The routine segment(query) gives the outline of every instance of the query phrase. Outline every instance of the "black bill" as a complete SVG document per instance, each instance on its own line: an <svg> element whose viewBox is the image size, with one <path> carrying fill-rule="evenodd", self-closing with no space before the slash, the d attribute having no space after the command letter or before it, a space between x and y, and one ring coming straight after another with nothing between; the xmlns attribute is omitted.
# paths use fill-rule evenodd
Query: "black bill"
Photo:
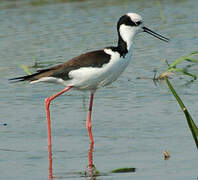
<svg viewBox="0 0 198 180"><path fill-rule="evenodd" d="M145 27L143 27L145 33L146 31L149 35L150 34L159 39L166 42L169 42L169 39L159 34L158 34L155 32Z"/></svg>

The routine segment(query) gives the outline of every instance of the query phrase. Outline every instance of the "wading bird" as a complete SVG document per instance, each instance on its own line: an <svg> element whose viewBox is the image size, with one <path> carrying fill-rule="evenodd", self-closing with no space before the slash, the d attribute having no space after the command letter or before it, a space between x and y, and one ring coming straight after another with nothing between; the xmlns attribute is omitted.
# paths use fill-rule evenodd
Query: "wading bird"
<svg viewBox="0 0 198 180"><path fill-rule="evenodd" d="M91 94L88 114L86 122L86 125L92 146L94 142L91 129L91 117L93 101L95 92L98 88L106 86L110 84L118 78L128 65L131 60L133 49L133 42L135 35L142 32L146 32L168 43L169 39L145 27L141 16L135 13L129 13L122 16L118 21L117 26L118 38L118 42L117 46L107 47L103 49L98 50L85 53L70 60L62 64L42 70L38 70L35 74L9 79L16 82L21 81L30 81L30 83L44 82L61 84L66 87L63 90L52 96L45 99L45 103L47 115L48 129L48 145L50 154L51 156L51 137L50 114L50 109L49 111L50 102L60 95L66 92L72 88L80 90L88 90Z"/></svg>

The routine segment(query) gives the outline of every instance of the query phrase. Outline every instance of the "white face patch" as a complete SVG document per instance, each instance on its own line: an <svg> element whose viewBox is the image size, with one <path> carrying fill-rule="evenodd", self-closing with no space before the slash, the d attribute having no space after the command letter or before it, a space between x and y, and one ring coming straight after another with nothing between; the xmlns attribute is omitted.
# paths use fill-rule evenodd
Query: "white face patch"
<svg viewBox="0 0 198 180"><path fill-rule="evenodd" d="M144 31L142 27L143 27L142 18L141 16L135 13L127 13L129 14L125 14L131 19L132 22L136 24L137 21L137 23L141 22L141 24L137 24L137 26L133 26L127 25L123 23L124 24L120 25L119 32L123 40L126 42L127 46L127 48L128 52L131 48L133 39L136 34Z"/></svg>
<svg viewBox="0 0 198 180"><path fill-rule="evenodd" d="M119 32L120 30L120 34L123 40L126 42L127 46L127 50L129 51L131 47L133 39L137 31L137 28L139 27L133 27L122 24L120 27Z"/></svg>

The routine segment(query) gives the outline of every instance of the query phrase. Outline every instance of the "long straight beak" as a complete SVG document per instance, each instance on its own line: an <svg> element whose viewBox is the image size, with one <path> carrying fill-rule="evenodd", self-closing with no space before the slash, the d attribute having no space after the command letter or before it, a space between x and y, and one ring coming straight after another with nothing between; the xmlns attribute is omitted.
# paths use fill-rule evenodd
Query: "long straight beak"
<svg viewBox="0 0 198 180"><path fill-rule="evenodd" d="M159 39L166 42L169 42L169 39L153 31L146 27L143 27L144 32L148 32L146 33L150 34Z"/></svg>

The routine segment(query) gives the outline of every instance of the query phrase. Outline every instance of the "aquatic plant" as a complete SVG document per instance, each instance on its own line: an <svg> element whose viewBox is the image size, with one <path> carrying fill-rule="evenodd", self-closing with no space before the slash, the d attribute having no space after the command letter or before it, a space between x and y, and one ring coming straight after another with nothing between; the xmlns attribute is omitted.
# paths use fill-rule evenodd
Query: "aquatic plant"
<svg viewBox="0 0 198 180"><path fill-rule="evenodd" d="M176 99L183 112L185 115L187 122L192 134L194 140L197 148L198 150L198 129L191 116L186 107L179 96L176 92L175 90L166 76L164 77L169 88Z"/></svg>
<svg viewBox="0 0 198 180"><path fill-rule="evenodd" d="M161 7L161 2L158 0L155 1L155 2L158 8L160 13L160 17L161 17L163 23L166 24L167 20L166 22L166 18L163 12L162 5Z"/></svg>
<svg viewBox="0 0 198 180"><path fill-rule="evenodd" d="M177 65L183 61L187 61L193 63L198 63L198 59L195 59L191 57L197 55L198 55L198 51L196 51L186 55L188 56L183 56L177 59L171 64L169 65L167 61L166 60L168 67L164 72L161 73L159 77L156 77L156 72L153 78L154 83L156 84L156 81L161 80L166 80L166 82L170 90L176 99L182 110L185 115L187 122L191 132L197 148L198 150L198 129L192 118L184 104L179 96L176 92L175 90L168 79L169 77L174 75L177 72L181 73L185 75L193 77L194 81L195 80L197 79L197 75L189 72L188 73L187 68L181 69L176 67Z"/></svg>
<svg viewBox="0 0 198 180"><path fill-rule="evenodd" d="M33 58L33 63L32 65L28 65L20 64L19 66L27 75L31 75L32 74L31 69L34 69L34 71L41 68L46 68L55 64L55 63L50 61L46 61L42 62L38 60L36 60L36 59L33 55L32 60ZM61 62L55 62L58 63L63 63Z"/></svg>
<svg viewBox="0 0 198 180"><path fill-rule="evenodd" d="M18 65L22 68L21 69L25 70L24 71L27 75L31 75L32 74L29 67L23 64Z"/></svg>
<svg viewBox="0 0 198 180"><path fill-rule="evenodd" d="M158 76L157 78L155 73L153 80L155 81L158 80L162 80L162 79L166 80L166 82L169 88L176 99L181 108L185 115L188 125L190 129L196 145L198 150L198 129L192 118L184 104L179 96L176 92L175 90L168 79L169 75L172 74L174 73L172 72L179 72L185 75L192 76L196 81L197 76L194 74L187 72L187 70L183 69L176 68L177 65L183 61L188 61L194 63L198 63L198 61L197 59L193 59L192 56L194 56L198 54L198 51L195 51L186 56L183 56L174 61L173 63L169 65L167 62L168 68L162 73L161 73L159 77ZM30 66L28 66L21 64L20 66L28 75L32 74L30 70L30 68L39 68L43 66L42 64L45 64L50 62L38 63L34 58L34 65ZM122 169L117 169L112 171L112 173L118 172L132 170L129 168L124 168Z"/></svg>
<svg viewBox="0 0 198 180"><path fill-rule="evenodd" d="M111 173L124 173L135 172L136 170L136 168L130 168L132 167L128 168L120 168L112 170Z"/></svg>
<svg viewBox="0 0 198 180"><path fill-rule="evenodd" d="M189 72L188 73L187 68L181 69L176 67L177 65L183 61L187 61L193 63L198 63L198 59L193 59L192 56L198 55L198 51L194 51L196 52L193 52L187 55L188 56L183 56L177 59L171 64L169 65L167 61L166 61L168 65L168 67L165 71L161 73L159 77L158 77L153 80L158 80L166 78L164 77L169 77L169 75L173 75L173 73L178 72L188 76L194 77L192 78L195 80L197 79L197 75Z"/></svg>

